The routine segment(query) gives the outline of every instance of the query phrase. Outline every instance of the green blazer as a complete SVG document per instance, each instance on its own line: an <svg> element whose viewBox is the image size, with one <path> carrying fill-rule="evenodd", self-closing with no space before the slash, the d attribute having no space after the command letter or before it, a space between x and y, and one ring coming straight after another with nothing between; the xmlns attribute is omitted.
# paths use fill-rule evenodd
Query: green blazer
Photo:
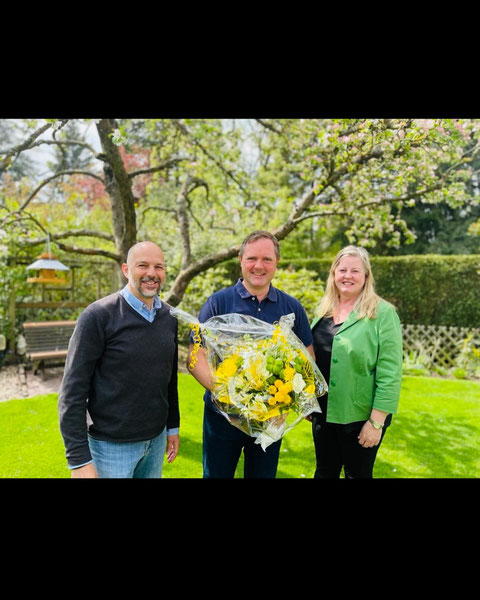
<svg viewBox="0 0 480 600"><path fill-rule="evenodd" d="M393 306L382 299L379 304L376 318L372 319L365 317L360 320L353 310L336 333L333 340L327 410L327 422L344 424L368 419L373 408L392 414L397 412L401 386L403 355L401 326L399 318ZM312 323L312 329L319 320L317 317Z"/></svg>

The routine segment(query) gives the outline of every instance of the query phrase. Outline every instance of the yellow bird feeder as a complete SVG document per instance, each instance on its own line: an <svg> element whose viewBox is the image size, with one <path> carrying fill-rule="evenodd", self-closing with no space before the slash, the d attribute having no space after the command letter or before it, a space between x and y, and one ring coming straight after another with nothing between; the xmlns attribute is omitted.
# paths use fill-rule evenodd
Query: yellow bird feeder
<svg viewBox="0 0 480 600"><path fill-rule="evenodd" d="M40 275L37 277L31 277L27 278L27 282L33 283L54 284L58 284L58 285L67 283L66 279L61 278L56 276L55 271L66 271L70 269L59 261L49 252L45 252L38 256L36 261L25 268L28 270L40 270Z"/></svg>

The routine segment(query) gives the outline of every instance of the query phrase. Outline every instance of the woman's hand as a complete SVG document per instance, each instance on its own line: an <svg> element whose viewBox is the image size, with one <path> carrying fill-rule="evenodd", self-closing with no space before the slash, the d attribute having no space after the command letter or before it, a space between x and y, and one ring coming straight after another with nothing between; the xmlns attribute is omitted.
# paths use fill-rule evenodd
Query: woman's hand
<svg viewBox="0 0 480 600"><path fill-rule="evenodd" d="M382 431L382 429L375 429L367 419L358 436L359 444L365 448L370 448L378 445L380 442Z"/></svg>

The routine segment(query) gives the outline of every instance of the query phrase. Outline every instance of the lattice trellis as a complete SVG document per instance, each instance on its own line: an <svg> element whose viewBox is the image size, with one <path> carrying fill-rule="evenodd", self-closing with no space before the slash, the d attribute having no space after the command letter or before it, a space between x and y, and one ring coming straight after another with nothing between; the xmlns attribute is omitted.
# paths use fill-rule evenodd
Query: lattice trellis
<svg viewBox="0 0 480 600"><path fill-rule="evenodd" d="M433 363L449 368L453 366L456 357L459 353L463 341L471 332L476 338L480 338L480 329L472 328L420 325L402 324L404 356L411 351L418 352L429 357Z"/></svg>

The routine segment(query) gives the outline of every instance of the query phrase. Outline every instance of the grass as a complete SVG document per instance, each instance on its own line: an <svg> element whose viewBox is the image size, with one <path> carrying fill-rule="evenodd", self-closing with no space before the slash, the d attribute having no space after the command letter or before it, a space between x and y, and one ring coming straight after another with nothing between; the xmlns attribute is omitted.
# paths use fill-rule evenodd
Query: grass
<svg viewBox="0 0 480 600"><path fill-rule="evenodd" d="M375 478L478 478L480 474L480 382L409 376L403 380L399 414L395 416L391 426L387 432L377 458L374 474ZM70 473L66 465L63 443L58 429L57 394L51 394L25 399L13 399L0 404L0 478L68 478ZM202 387L189 375L179 374L179 383L181 418L181 442L180 453L172 464L164 463L164 478L202 478L202 422L203 412ZM315 459L310 424L304 420L283 438L277 478L312 478L315 468ZM240 461L236 476L242 477L243 462Z"/></svg>
<svg viewBox="0 0 480 600"><path fill-rule="evenodd" d="M0 478L61 478L71 476L66 465L63 443L58 427L57 404L57 394L48 394L25 399L15 399L0 403Z"/></svg>
<svg viewBox="0 0 480 600"><path fill-rule="evenodd" d="M478 478L480 474L480 382L424 377L404 377L399 410L386 434L377 458L374 473L376 477L427 478Z"/></svg>

